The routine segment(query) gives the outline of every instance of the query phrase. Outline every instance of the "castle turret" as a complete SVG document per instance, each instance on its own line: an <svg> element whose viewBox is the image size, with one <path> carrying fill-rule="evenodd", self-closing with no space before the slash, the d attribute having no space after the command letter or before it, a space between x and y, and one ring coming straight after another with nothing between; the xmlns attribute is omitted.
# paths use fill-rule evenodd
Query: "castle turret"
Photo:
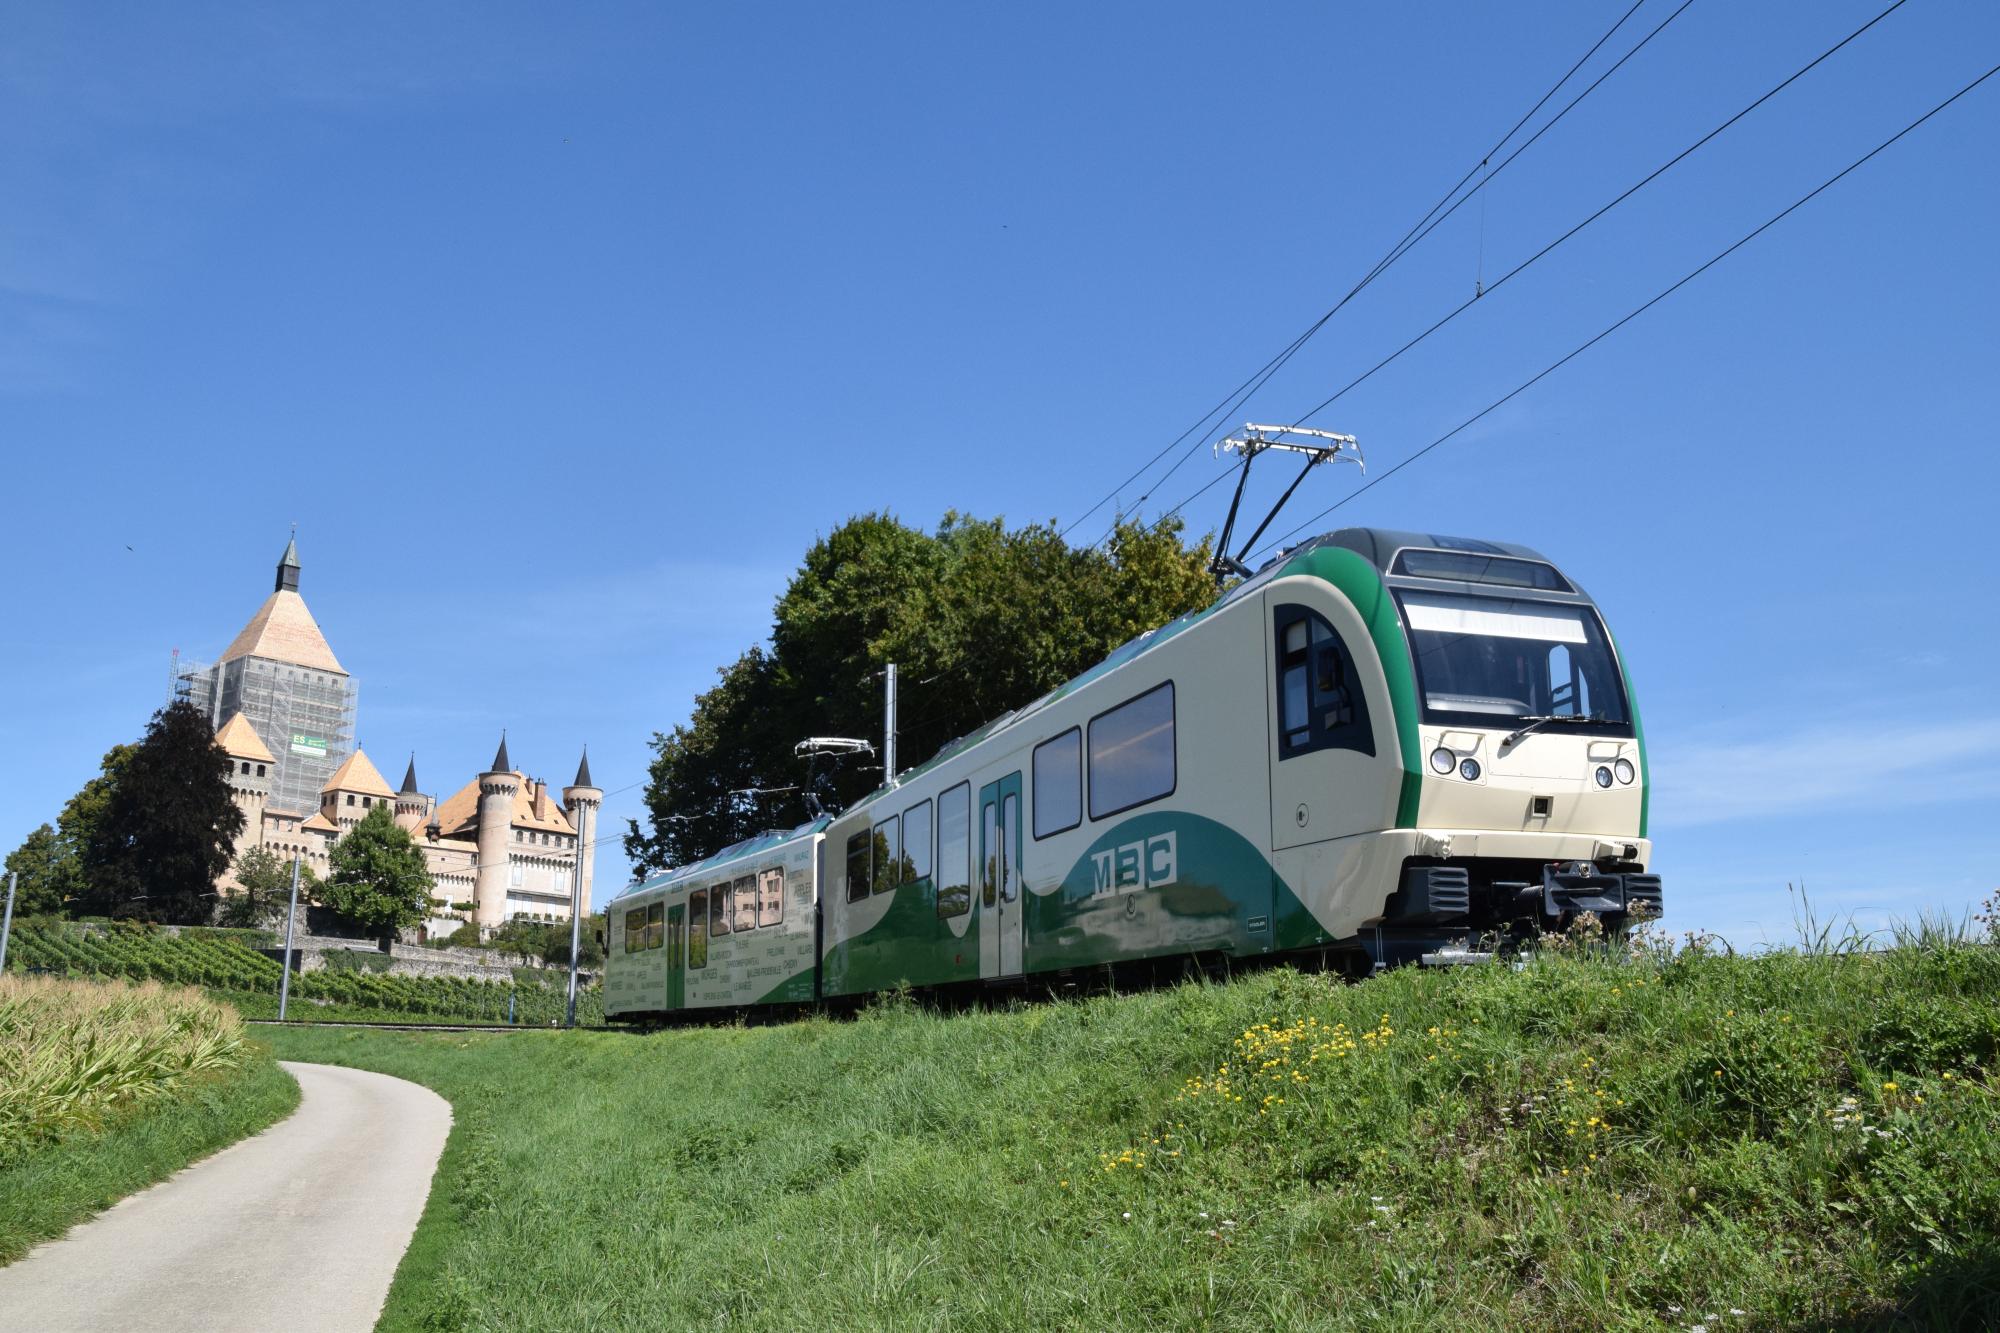
<svg viewBox="0 0 2000 1333"><path fill-rule="evenodd" d="M424 824L431 811L430 798L419 791L414 770L414 755L412 752L400 790L395 793L393 810L396 823L401 827L414 833Z"/></svg>
<svg viewBox="0 0 2000 1333"><path fill-rule="evenodd" d="M521 779L511 768L504 732L491 768L479 777L477 841L477 865L475 877L475 920L483 931L502 925L507 919L507 888L510 881L510 839L515 803Z"/></svg>
<svg viewBox="0 0 2000 1333"><path fill-rule="evenodd" d="M586 915L590 912L594 865L594 847L597 816L605 793L592 783L586 746L575 779L563 792L564 807L575 834L575 853L580 858L581 882L579 910Z"/></svg>

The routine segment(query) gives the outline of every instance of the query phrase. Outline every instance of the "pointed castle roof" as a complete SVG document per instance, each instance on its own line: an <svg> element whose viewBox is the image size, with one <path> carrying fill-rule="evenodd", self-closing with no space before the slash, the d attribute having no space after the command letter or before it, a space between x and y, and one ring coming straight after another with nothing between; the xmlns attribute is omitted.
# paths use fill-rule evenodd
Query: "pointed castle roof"
<svg viewBox="0 0 2000 1333"><path fill-rule="evenodd" d="M218 659L221 663L250 655L315 670L346 674L298 591L300 567L294 541L290 542L277 568L276 585L261 607Z"/></svg>
<svg viewBox="0 0 2000 1333"><path fill-rule="evenodd" d="M414 795L421 794L417 785L414 769L414 756L412 752L401 787L396 795Z"/></svg>
<svg viewBox="0 0 2000 1333"><path fill-rule="evenodd" d="M594 788L588 764L587 746L585 745L575 779L571 785L576 788Z"/></svg>
<svg viewBox="0 0 2000 1333"><path fill-rule="evenodd" d="M323 786L321 791L351 791L362 794L391 798L395 795L362 749L357 748L340 766Z"/></svg>
<svg viewBox="0 0 2000 1333"><path fill-rule="evenodd" d="M488 771L500 773L512 772L512 767L507 750L505 730L504 730L493 762Z"/></svg>
<svg viewBox="0 0 2000 1333"><path fill-rule="evenodd" d="M230 757L270 763L276 761L245 716L240 711L232 714L230 718L216 734L215 743Z"/></svg>

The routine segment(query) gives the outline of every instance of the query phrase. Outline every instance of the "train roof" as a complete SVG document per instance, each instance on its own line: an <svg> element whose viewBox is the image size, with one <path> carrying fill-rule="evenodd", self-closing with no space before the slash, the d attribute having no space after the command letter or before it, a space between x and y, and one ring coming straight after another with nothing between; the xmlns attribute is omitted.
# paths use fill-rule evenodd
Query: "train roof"
<svg viewBox="0 0 2000 1333"><path fill-rule="evenodd" d="M831 821L830 816L821 816L788 830L771 830L737 842L701 860L670 869L629 887L606 904L606 909L629 896L668 886L688 878L697 877L740 861L752 859L792 841L822 833Z"/></svg>
<svg viewBox="0 0 2000 1333"><path fill-rule="evenodd" d="M1350 550L1368 560L1383 576L1391 575L1396 555L1407 548L1509 557L1548 564L1546 557L1523 545L1437 534L1375 528L1347 528L1319 535L1280 551L1246 579L1221 593L1211 604L1137 636L1112 651L1103 660L1035 700L947 743L928 759L900 774L898 785L945 762L969 748L1031 716L1085 684L1123 666L1237 600L1253 594L1284 571L1295 558L1311 550L1332 546ZM891 788L884 786L855 802L855 806L865 805Z"/></svg>

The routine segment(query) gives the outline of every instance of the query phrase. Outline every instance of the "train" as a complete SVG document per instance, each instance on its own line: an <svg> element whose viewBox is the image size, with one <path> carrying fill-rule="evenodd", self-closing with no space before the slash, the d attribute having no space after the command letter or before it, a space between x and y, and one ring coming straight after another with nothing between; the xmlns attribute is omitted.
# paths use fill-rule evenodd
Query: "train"
<svg viewBox="0 0 2000 1333"><path fill-rule="evenodd" d="M951 744L842 811L751 839L633 886L609 904L604 1006L608 1019L643 1022L695 1011L823 1003L893 991L1055 984L1107 968L1296 958L1363 974L1394 965L1484 959L1492 939L1564 929L1589 912L1610 932L1661 913L1664 901L1648 835L1649 778L1643 727L1624 659L1597 605L1573 578L1527 546L1427 534L1352 527L1292 547L1200 609L1137 637L1073 680Z"/></svg>

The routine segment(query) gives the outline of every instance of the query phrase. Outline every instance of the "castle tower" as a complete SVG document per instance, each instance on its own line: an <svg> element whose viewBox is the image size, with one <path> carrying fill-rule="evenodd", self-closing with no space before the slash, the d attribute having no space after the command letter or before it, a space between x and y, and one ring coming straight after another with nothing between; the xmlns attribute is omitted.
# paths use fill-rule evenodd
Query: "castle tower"
<svg viewBox="0 0 2000 1333"><path fill-rule="evenodd" d="M243 717L265 746L270 808L303 817L317 807L323 786L351 751L357 693L355 683L332 651L300 593L300 562L294 541L289 543L276 567L273 590L213 666L184 665L175 686L219 728L235 715Z"/></svg>
<svg viewBox="0 0 2000 1333"><path fill-rule="evenodd" d="M245 817L232 850L232 863L219 880L218 887L223 893L234 893L240 887L235 876L235 861L248 849L263 844L264 814L271 789L272 755L243 714L233 713L216 735L215 744L229 757L231 765L229 781L232 798Z"/></svg>
<svg viewBox="0 0 2000 1333"><path fill-rule="evenodd" d="M575 831L575 853L580 858L581 880L579 911L586 915L590 912L594 865L594 846L597 817L605 793L592 783L586 746L575 779L562 793L565 810Z"/></svg>
<svg viewBox="0 0 2000 1333"><path fill-rule="evenodd" d="M479 777L474 919L484 932L503 924L507 918L507 889L510 882L510 839L516 798L522 778L512 770L504 733L491 768Z"/></svg>
<svg viewBox="0 0 2000 1333"><path fill-rule="evenodd" d="M419 791L414 770L414 754L412 753L401 787L394 796L394 818L397 825L414 834L424 823L431 812L431 800Z"/></svg>
<svg viewBox="0 0 2000 1333"><path fill-rule="evenodd" d="M344 834L363 819L376 805L391 805L397 798L363 750L357 748L328 780L320 793L319 814L333 824L338 834Z"/></svg>

